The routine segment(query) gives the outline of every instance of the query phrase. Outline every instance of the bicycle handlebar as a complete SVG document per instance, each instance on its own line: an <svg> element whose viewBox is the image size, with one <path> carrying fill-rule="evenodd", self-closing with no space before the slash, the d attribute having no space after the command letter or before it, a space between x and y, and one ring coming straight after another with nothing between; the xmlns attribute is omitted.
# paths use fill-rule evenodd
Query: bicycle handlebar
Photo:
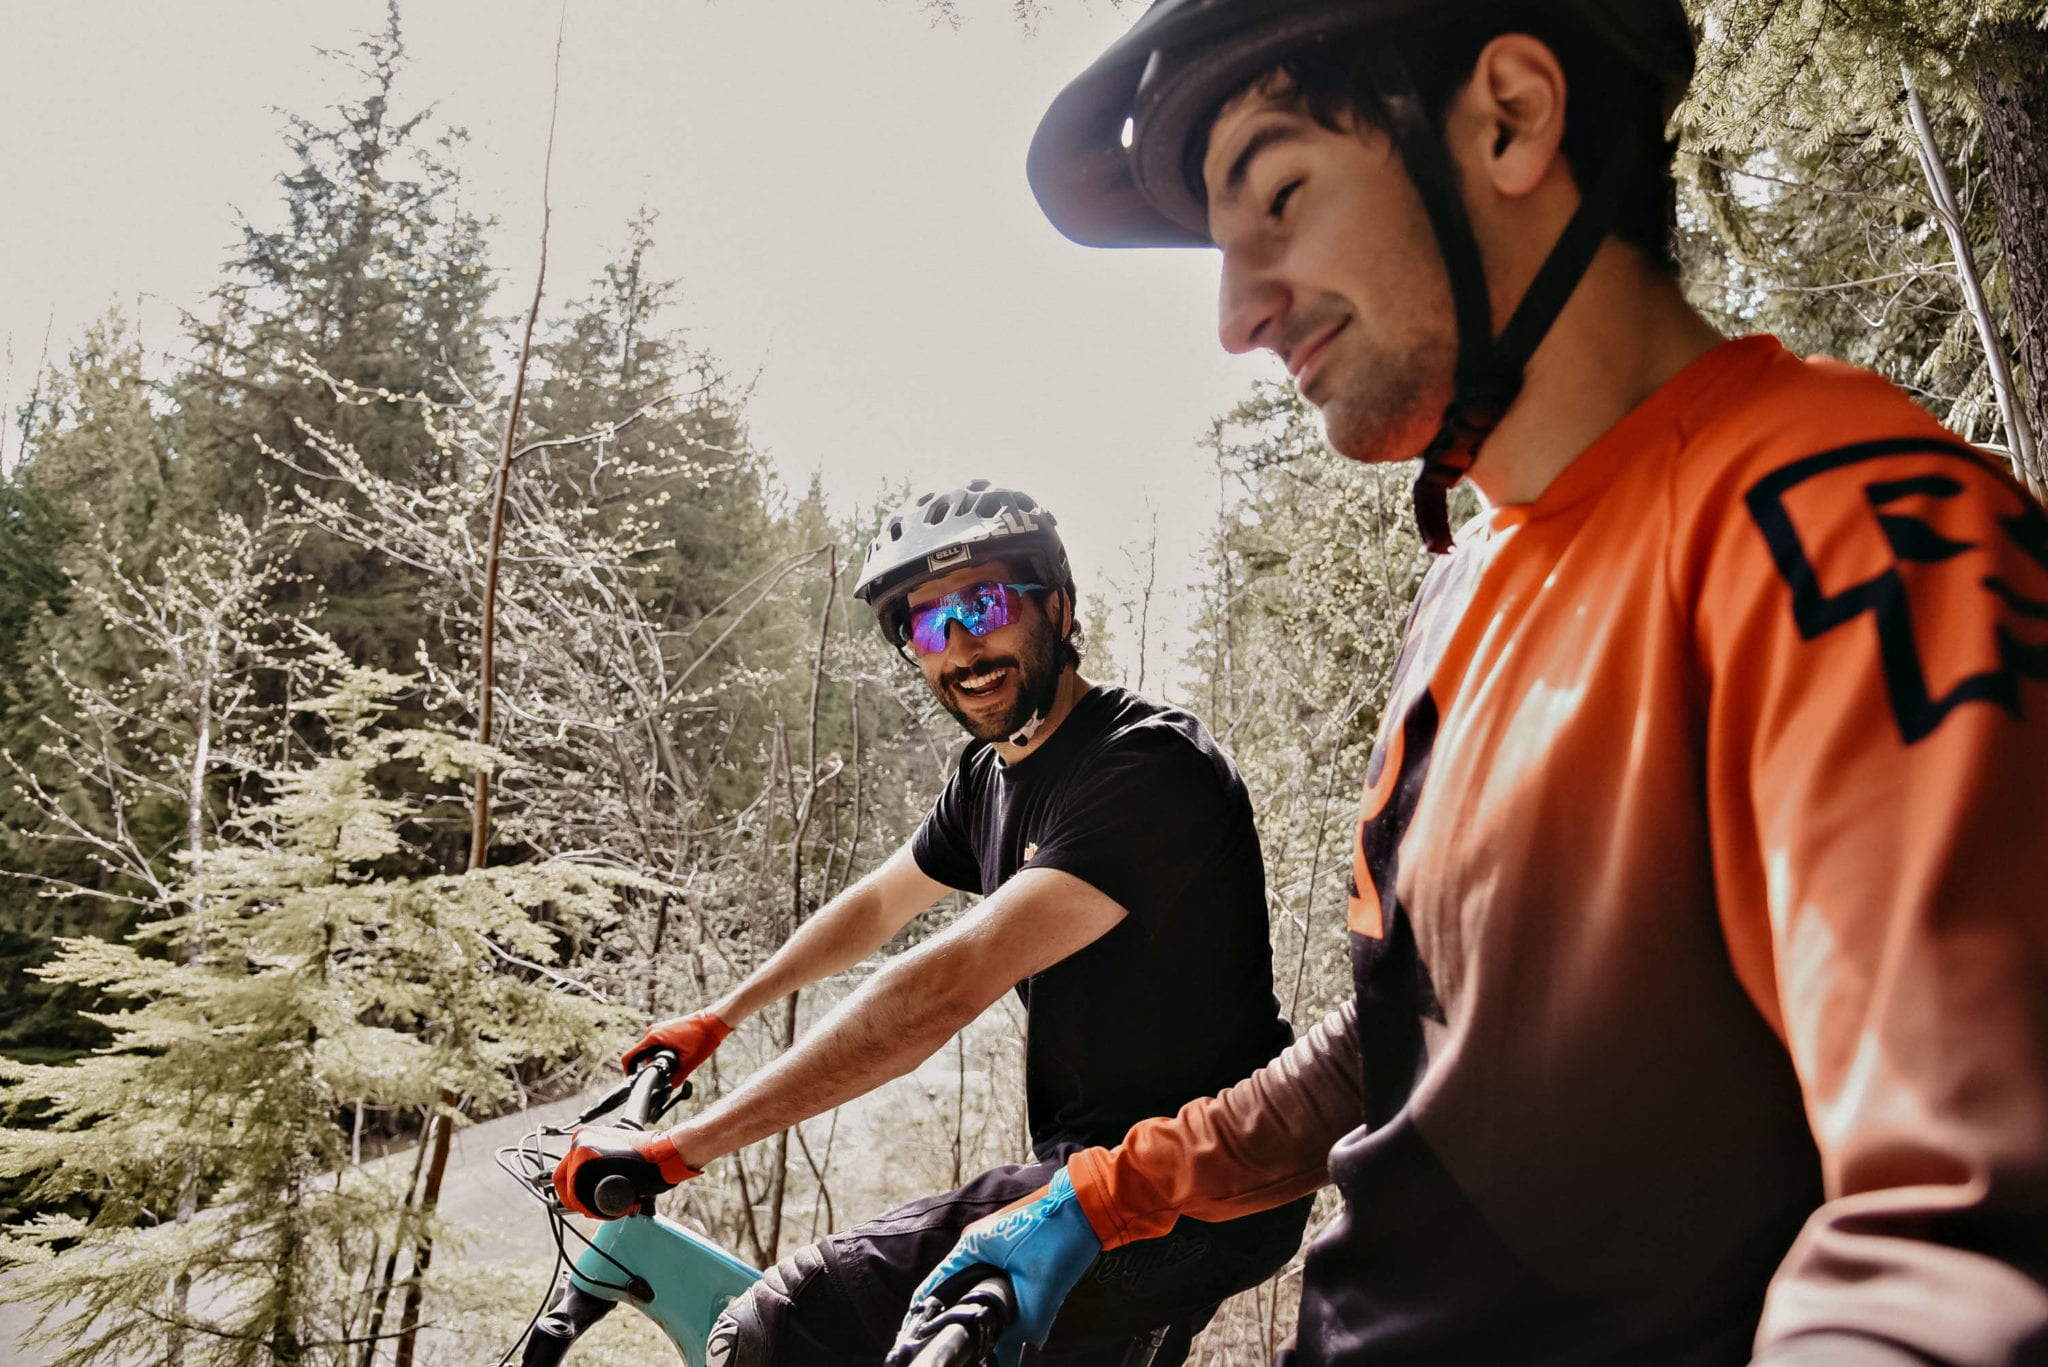
<svg viewBox="0 0 2048 1367"><path fill-rule="evenodd" d="M687 1080L676 1081L681 1061L673 1051L657 1050L626 1081L586 1110L575 1122L577 1132L590 1121L615 1109L623 1109L616 1125L621 1128L644 1131L666 1111L673 1100L687 1098L693 1089ZM576 1174L577 1198L585 1208L608 1220L632 1214L647 1194L632 1175L616 1172L601 1176L586 1163Z"/></svg>
<svg viewBox="0 0 2048 1367"><path fill-rule="evenodd" d="M672 1080L680 1068L680 1057L671 1050L657 1050L632 1077L624 1103L622 1119L642 1128L666 1107ZM688 1095L689 1083L685 1080L681 1085L684 1095Z"/></svg>
<svg viewBox="0 0 2048 1367"><path fill-rule="evenodd" d="M595 1210L606 1219L618 1219L630 1213L640 1204L640 1196L632 1181L622 1175L614 1174L600 1179L592 1193L592 1203Z"/></svg>
<svg viewBox="0 0 2048 1367"><path fill-rule="evenodd" d="M933 1306L926 1312L911 1338L900 1341L888 1360L892 1364L903 1363L907 1367L975 1367L991 1354L998 1338L1015 1320L1017 1309L1014 1291L1006 1274L991 1268L947 1307ZM906 1360L902 1355L913 1348L916 1354ZM929 1334L919 1345L916 1335Z"/></svg>
<svg viewBox="0 0 2048 1367"><path fill-rule="evenodd" d="M576 1117L571 1127L584 1125L620 1107L623 1103L627 1104L627 1119L642 1126L667 1108L668 1081L680 1067L680 1057L671 1050L654 1050L645 1062L611 1091ZM673 1088L682 1100L692 1094L692 1085L686 1079ZM654 1083L659 1069L659 1089Z"/></svg>

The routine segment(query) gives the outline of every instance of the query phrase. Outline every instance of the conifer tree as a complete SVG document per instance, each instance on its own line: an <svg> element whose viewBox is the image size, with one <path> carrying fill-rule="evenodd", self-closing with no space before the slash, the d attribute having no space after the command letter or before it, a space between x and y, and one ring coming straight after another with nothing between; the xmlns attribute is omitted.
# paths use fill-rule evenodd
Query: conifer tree
<svg viewBox="0 0 2048 1367"><path fill-rule="evenodd" d="M445 734L391 727L386 720L407 679L351 665L330 645L316 659L324 686L295 709L332 748L268 770L264 800L245 809L176 897L178 911L143 924L128 943L71 939L41 975L94 990L118 1004L98 1014L114 1043L67 1067L1 1065L0 1106L40 1110L44 1127L0 1129L0 1174L30 1178L30 1197L48 1209L81 1192L98 1200L92 1217L45 1214L16 1222L0 1236L0 1255L21 1265L0 1293L46 1306L60 1364L137 1360L235 1364L347 1363L371 1312L358 1290L378 1252L416 1239L402 1184L352 1165L342 1117L356 1102L429 1108L446 1093L498 1104L512 1097L514 1063L576 1056L619 1016L586 993L559 990L549 967L571 939L603 931L618 877L561 860L422 879L382 875L424 802L380 796L379 774L397 764L446 786L493 756ZM173 1221L187 1174L197 1174L210 1198L196 1219ZM167 1289L183 1274L195 1282L190 1303L179 1312Z"/></svg>
<svg viewBox="0 0 2048 1367"><path fill-rule="evenodd" d="M557 438L596 431L665 398L622 440L579 443L535 462L537 479L558 481L583 495L579 502L611 526L622 516L644 517L658 533L647 551L649 603L671 621L690 623L705 617L783 546L774 527L769 474L746 433L741 396L708 352L688 345L674 316L677 283L653 271L655 213L644 208L628 222L624 247L569 307L537 350L538 376L527 413L538 430Z"/></svg>
<svg viewBox="0 0 2048 1367"><path fill-rule="evenodd" d="M116 823L104 791L63 747L50 749L58 734L93 725L77 707L83 696L135 698L150 716L155 702L137 676L149 667L149 649L100 610L109 603L135 604L163 547L174 539L175 472L136 340L120 317L111 316L94 327L41 394L21 461L8 482L20 518L5 529L8 559L21 567L0 596L14 601L13 621L0 628L0 654L8 661L0 693L0 770L40 786L53 804L48 810L21 801L13 782L0 785L0 872L0 918L0 970L16 973L46 956L53 934L119 930L125 919L115 903L74 903L38 896L37 887L78 883L108 890L118 878L76 843L44 841L52 814L104 833ZM76 995L20 978L24 986L0 1004L0 1038L47 1050L85 1047L100 1033L75 1015ZM118 763L152 770L163 753L160 731L122 749ZM130 829L147 832L168 810L145 799Z"/></svg>
<svg viewBox="0 0 2048 1367"><path fill-rule="evenodd" d="M28 659L30 626L40 615L61 613L65 600L65 580L58 558L72 531L47 494L24 473L11 472L0 480L0 729L8 726L8 713L23 698L31 665Z"/></svg>
<svg viewBox="0 0 2048 1367"><path fill-rule="evenodd" d="M355 88L323 118L289 115L287 141L294 164L281 178L284 218L275 228L249 219L210 316L190 320L195 361L178 385L179 449L210 481L208 502L254 517L283 481L270 453L296 451L308 427L355 448L376 473L421 486L464 477L462 443L422 440L423 415L462 413L493 389L490 345L499 325L486 310L492 286L482 220L466 206L452 155L462 142L459 132L435 138L432 108L404 109L400 89L407 58L395 0L389 0L384 28L331 57ZM309 537L294 560L294 581L325 586L327 628L359 657L394 667L410 660L417 637L418 585L404 568L325 537Z"/></svg>
<svg viewBox="0 0 2048 1367"><path fill-rule="evenodd" d="M2048 10L2037 0L1842 0L1698 0L1706 35L1695 92L1683 115L1692 148L1706 159L1707 213L1741 259L1733 282L1712 271L1713 243L1692 261L1706 266L1724 312L1740 313L1746 288L1791 340L1877 364L1964 432L2021 450L2026 435L1987 415L1991 388L1965 307L1958 255L1941 227L1919 155L1932 153L1956 182L1960 236L1983 277L1989 328L2000 351L2018 346L2018 404L2027 430L2038 435L2048 417L2048 122ZM1924 96L1933 148L1914 123L1908 83ZM2037 487L2048 487L2048 469L2026 471ZM1772 291L1788 293L1769 308Z"/></svg>
<svg viewBox="0 0 2048 1367"><path fill-rule="evenodd" d="M1428 560L1414 527L1407 470L1347 462L1328 451L1317 416L1287 384L1260 383L1241 405L1215 422L1210 439L1225 492L1187 665L1195 682L1194 701L1208 724L1231 749L1253 794L1276 911L1276 977L1282 1004L1297 1019L1314 1018L1348 988L1341 925L1344 882L1350 871L1348 827L1411 604ZM1474 505L1463 490L1454 505L1461 515Z"/></svg>
<svg viewBox="0 0 2048 1367"><path fill-rule="evenodd" d="M59 519L76 530L104 529L98 539L118 549L125 563L140 564L151 555L151 537L172 509L169 497L173 474L169 445L157 412L140 344L122 315L112 313L90 327L44 396L36 436L26 446L16 477L33 485Z"/></svg>

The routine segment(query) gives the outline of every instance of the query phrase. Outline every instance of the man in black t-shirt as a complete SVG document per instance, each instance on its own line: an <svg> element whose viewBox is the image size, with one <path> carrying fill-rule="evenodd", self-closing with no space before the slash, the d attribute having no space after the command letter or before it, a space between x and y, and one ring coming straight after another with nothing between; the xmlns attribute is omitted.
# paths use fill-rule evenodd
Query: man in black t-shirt
<svg viewBox="0 0 2048 1367"><path fill-rule="evenodd" d="M911 1292L974 1220L1039 1192L1075 1149L1113 1142L1130 1126L1236 1083L1284 1049L1292 1035L1273 996L1262 862L1247 792L1233 765L1191 714L1082 679L1074 641L1074 585L1052 515L1025 495L979 482L913 502L883 523L855 591L874 607L886 638L919 667L934 695L973 737L939 799L909 843L811 917L772 958L710 1009L656 1024L625 1058L629 1070L654 1049L671 1049L693 1070L745 1016L866 958L953 888L985 899L948 929L886 962L793 1048L720 1102L665 1133L580 1130L555 1179L566 1204L585 1211L597 1178L623 1171L649 1193L688 1179L713 1159L828 1110L916 1067L1008 989L1026 1005L1025 1087L1034 1163L999 1168L793 1253L728 1310L712 1340L710 1367L837 1367L880 1362ZM1296 1249L1308 1208L1303 1201L1226 1225L1184 1221L1174 1235L1101 1260L1065 1305L1043 1361L1079 1367L1120 1363L1133 1339L1166 1328L1154 1367L1176 1365L1222 1299L1269 1277Z"/></svg>

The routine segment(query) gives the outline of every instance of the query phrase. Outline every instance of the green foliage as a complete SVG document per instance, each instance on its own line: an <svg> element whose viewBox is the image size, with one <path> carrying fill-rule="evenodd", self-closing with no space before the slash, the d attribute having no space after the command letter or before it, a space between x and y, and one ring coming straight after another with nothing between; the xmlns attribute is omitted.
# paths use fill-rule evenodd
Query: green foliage
<svg viewBox="0 0 2048 1367"><path fill-rule="evenodd" d="M171 475L168 448L153 406L141 345L118 314L111 314L91 328L51 383L35 438L27 446L20 476L40 492L56 515L75 529L105 528L107 539L145 554L152 525L162 515Z"/></svg>
<svg viewBox="0 0 2048 1367"><path fill-rule="evenodd" d="M262 607L288 545L225 516L214 529L161 527L152 534L162 553L139 568L126 568L106 526L96 526L64 550L70 598L67 612L37 616L30 637L40 664L25 705L9 720L0 767L11 779L0 799L7 820L0 830L0 940L25 969L42 960L54 935L119 933L132 911L173 906L178 852L195 859L212 835L232 785L246 781L254 765L250 728L276 719L257 694L267 672L278 667L270 642L278 627ZM99 1044L103 1033L75 1009L79 994L29 977L0 1010L0 1037L57 1049Z"/></svg>
<svg viewBox="0 0 2048 1367"><path fill-rule="evenodd" d="M1801 353L1831 355L1879 370L1913 393L1941 419L1972 440L2004 440L1983 351L1959 284L1952 249L1933 208L1915 153L1918 140L1907 116L1901 67L1908 67L1928 100L1935 136L1964 210L1963 227L2001 329L2011 330L2011 262L2003 249L1975 80L1981 71L2001 69L2016 51L2014 34L2038 31L2048 16L2039 0L1974 0L1970 4L1797 0L1702 0L1694 7L1705 31L1699 76L1680 118L1686 134L1682 259L1694 299L1727 329L1772 331Z"/></svg>
<svg viewBox="0 0 2048 1367"><path fill-rule="evenodd" d="M355 1104L432 1108L444 1093L497 1103L513 1096L516 1062L577 1056L596 1032L620 1028L620 1014L585 994L559 990L550 967L566 939L603 929L622 876L560 861L422 879L378 875L421 803L379 796L377 774L401 764L446 783L495 757L444 735L382 725L405 679L350 665L329 647L318 661L326 687L294 709L328 738L332 751L267 773L268 798L240 813L177 890L182 911L148 920L126 943L74 938L39 975L88 989L118 1004L95 1015L113 1034L112 1046L66 1066L8 1065L0 1105L41 1115L43 1127L0 1130L0 1175L30 1178L29 1198L47 1209L87 1193L98 1203L90 1219L42 1214L9 1226L0 1254L25 1266L4 1283L6 1296L44 1304L71 1345L59 1361L85 1363L111 1354L160 1361L180 1334L188 1361L218 1363L344 1362L343 1342L366 1314L351 1285L382 1248L420 1232L402 1191L349 1165L348 1136L338 1118ZM183 1275L195 1288L181 1313L169 1288Z"/></svg>
<svg viewBox="0 0 2048 1367"><path fill-rule="evenodd" d="M60 551L73 531L44 490L19 474L0 479L0 724L4 724L9 710L22 695L29 670L27 654L31 624L39 615L60 613L64 607L66 582L58 563Z"/></svg>
<svg viewBox="0 0 2048 1367"><path fill-rule="evenodd" d="M383 28L333 57L355 86L325 122L289 115L286 140L295 165L281 177L283 222L272 228L248 221L210 317L191 319L193 363L175 382L177 444L205 481L204 501L256 520L280 498L271 452L293 453L309 427L353 448L380 475L421 484L468 477L462 444L420 442L421 417L468 409L471 395L491 392L498 321L486 311L492 287L482 220L463 206L461 178L450 160L463 141L460 132L434 133L430 108L402 112L398 89L407 61L394 0ZM294 582L322 586L326 627L358 658L398 668L412 655L421 586L407 568L330 537L314 535L294 553ZM304 605L303 590L279 600L289 610Z"/></svg>
<svg viewBox="0 0 2048 1367"><path fill-rule="evenodd" d="M1254 796L1274 906L1277 984L1283 1004L1301 1021L1313 1020L1349 990L1342 930L1351 820L1410 604L1428 562L1414 527L1407 468L1354 465L1327 450L1317 417L1286 384L1265 383L1215 426L1211 443L1236 493L1220 522L1189 669L1199 681L1193 696L1207 723L1232 752Z"/></svg>

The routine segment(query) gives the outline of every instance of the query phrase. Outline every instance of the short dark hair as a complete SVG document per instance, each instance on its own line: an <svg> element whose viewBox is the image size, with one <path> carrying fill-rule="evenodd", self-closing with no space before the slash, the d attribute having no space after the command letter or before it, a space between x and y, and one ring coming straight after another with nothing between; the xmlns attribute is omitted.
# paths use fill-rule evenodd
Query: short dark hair
<svg viewBox="0 0 2048 1367"><path fill-rule="evenodd" d="M1188 152L1195 187L1201 191L1200 167L1209 129L1224 106L1251 90L1293 104L1322 126L1341 132L1348 121L1384 130L1390 125L1384 96L1371 77L1367 44L1381 47L1394 40L1407 63L1431 125L1440 136L1450 99L1466 84L1485 45L1502 35L1521 32L1542 41L1558 59L1568 84L1568 106L1561 151L1582 194L1606 176L1615 177L1611 232L1641 250L1658 269L1676 273L1672 239L1676 220L1675 143L1665 137L1666 91L1659 79L1630 62L1561 5L1524 1L1483 7L1480 15L1441 22L1424 37L1390 39L1383 31L1363 31L1312 43L1288 55L1257 80L1224 101L1203 123Z"/></svg>

